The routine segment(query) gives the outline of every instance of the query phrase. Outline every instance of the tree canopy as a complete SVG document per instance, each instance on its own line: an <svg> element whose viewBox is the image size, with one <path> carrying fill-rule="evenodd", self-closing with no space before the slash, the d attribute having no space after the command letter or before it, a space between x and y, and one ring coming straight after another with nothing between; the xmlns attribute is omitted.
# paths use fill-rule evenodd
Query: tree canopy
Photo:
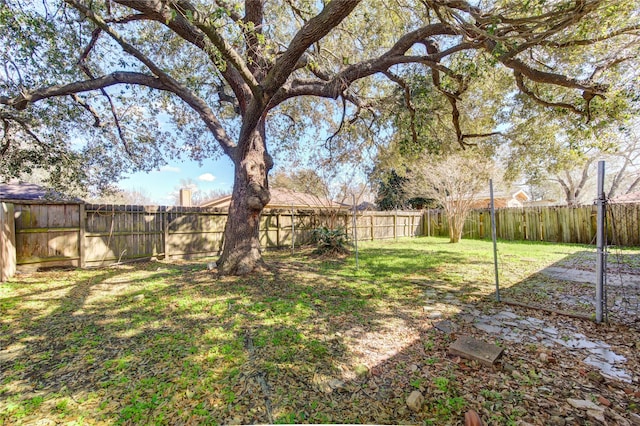
<svg viewBox="0 0 640 426"><path fill-rule="evenodd" d="M1 162L18 164L2 173L19 173L32 165L54 168L53 176L68 166L80 177L98 176L115 178L122 169L150 170L169 157L186 154L196 159L226 154L235 165L235 181L220 268L223 273L248 273L262 265L257 228L260 212L269 200L268 172L273 166L272 151L306 143L300 140L301 131L316 123L333 135L323 142L337 158L355 144L391 129L376 124L381 99L386 99L394 86L402 88L407 109L413 108L407 77L428 81L441 97L456 142L463 147L472 145L477 138L495 134L497 128L475 129L474 112L482 109L482 100L475 95L478 84L497 74L504 89L494 97L498 103L520 95L545 108L559 108L590 122L610 103L617 101L622 109L631 92L625 84L638 66L638 1L573 0L468 2L457 0L425 0L407 3L378 0L289 1L235 0L44 0L39 3L24 0L1 0L0 9L3 67L0 73ZM424 113L442 113L441 105Z"/></svg>

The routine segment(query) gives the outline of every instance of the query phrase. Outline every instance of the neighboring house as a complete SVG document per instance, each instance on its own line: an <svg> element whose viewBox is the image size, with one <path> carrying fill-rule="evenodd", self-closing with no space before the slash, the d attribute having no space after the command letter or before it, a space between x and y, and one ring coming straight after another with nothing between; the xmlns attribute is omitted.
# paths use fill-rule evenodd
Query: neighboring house
<svg viewBox="0 0 640 426"><path fill-rule="evenodd" d="M46 188L36 184L28 183L18 183L12 182L0 184L0 200L9 201L31 201L56 202L83 203L83 200L63 194L59 192Z"/></svg>
<svg viewBox="0 0 640 426"><path fill-rule="evenodd" d="M494 192L494 208L517 207L522 207L529 202L530 198L523 190L518 190L514 192ZM474 208L490 208L490 194L486 194L481 194L475 197Z"/></svg>
<svg viewBox="0 0 640 426"><path fill-rule="evenodd" d="M270 202L264 207L268 209L289 209L293 208L298 209L349 209L350 206L332 201L325 198L306 193L302 193L282 188L273 188L269 190L271 195ZM231 195L222 197L201 203L199 207L212 207L224 209L228 209L231 199Z"/></svg>
<svg viewBox="0 0 640 426"><path fill-rule="evenodd" d="M378 206L374 203L366 201L363 202L357 205L357 211L376 211L378 210Z"/></svg>
<svg viewBox="0 0 640 426"><path fill-rule="evenodd" d="M614 203L619 204L623 203L627 204L634 203L640 204L640 191L636 191L638 192L632 192L627 194L621 195L616 196L609 199L609 203Z"/></svg>

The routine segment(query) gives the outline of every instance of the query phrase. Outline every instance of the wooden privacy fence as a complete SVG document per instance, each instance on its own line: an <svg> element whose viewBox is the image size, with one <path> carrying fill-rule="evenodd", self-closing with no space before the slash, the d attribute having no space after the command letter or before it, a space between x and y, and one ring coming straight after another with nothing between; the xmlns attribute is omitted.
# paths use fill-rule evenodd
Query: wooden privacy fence
<svg viewBox="0 0 640 426"><path fill-rule="evenodd" d="M221 251L227 212L218 209L191 207L137 206L46 203L42 202L17 202L9 205L15 210L10 216L15 218L15 249L17 266L26 269L59 266L74 266L87 267L104 265L121 261L154 257L175 258L192 258L218 255ZM293 242L297 246L311 244L313 229L325 225L331 227L343 226L349 234L353 232L352 212L284 210L264 210L260 224L260 240L264 248L291 247ZM365 212L357 215L357 232L359 240L392 238L423 235L422 212Z"/></svg>
<svg viewBox="0 0 640 426"><path fill-rule="evenodd" d="M595 206L502 208L496 210L496 230L497 238L507 240L520 240L593 244L596 233L596 223L597 211ZM607 240L609 244L624 246L640 246L640 204L607 204ZM483 239L491 239L490 213L488 209L473 210L466 219L462 238ZM443 210L430 210L425 212L426 231L424 235L439 236L448 236L448 222Z"/></svg>
<svg viewBox="0 0 640 426"><path fill-rule="evenodd" d="M217 209L190 207L133 206L48 203L42 202L0 203L0 279L5 280L15 272L16 265L22 268L36 268L56 266L98 266L121 261L154 257L175 258L190 258L219 255L222 245L227 213ZM497 235L499 239L541 241L589 244L593 242L596 228L596 206L576 207L538 207L498 209L496 213ZM260 241L264 248L300 246L311 243L313 229L325 225L331 227L343 226L350 235L354 232L352 212L347 211L266 210L260 219ZM377 240L416 236L449 236L446 216L438 209L422 212L357 212L356 221L357 240ZM607 234L609 243L624 246L640 246L640 204L614 204L608 206ZM468 218L463 231L463 238L489 239L491 235L489 210L474 210Z"/></svg>

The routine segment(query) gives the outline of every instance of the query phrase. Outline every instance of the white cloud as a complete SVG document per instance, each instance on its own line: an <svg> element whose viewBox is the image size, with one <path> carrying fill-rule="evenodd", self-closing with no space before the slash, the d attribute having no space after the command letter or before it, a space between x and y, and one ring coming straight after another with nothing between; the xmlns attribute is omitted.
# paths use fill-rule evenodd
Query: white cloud
<svg viewBox="0 0 640 426"><path fill-rule="evenodd" d="M180 172L180 168L178 167L171 166L165 165L166 166L161 166L159 169L160 172L173 172L178 173Z"/></svg>
<svg viewBox="0 0 640 426"><path fill-rule="evenodd" d="M215 180L216 178L215 176L210 173L204 173L198 177L198 180L202 181L211 182Z"/></svg>

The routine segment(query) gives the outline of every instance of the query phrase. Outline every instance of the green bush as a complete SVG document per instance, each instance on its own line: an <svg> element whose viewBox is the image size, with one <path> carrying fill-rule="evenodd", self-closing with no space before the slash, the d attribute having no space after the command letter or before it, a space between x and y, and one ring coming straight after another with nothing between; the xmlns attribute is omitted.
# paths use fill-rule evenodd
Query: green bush
<svg viewBox="0 0 640 426"><path fill-rule="evenodd" d="M326 227L320 227L313 230L313 239L317 246L315 253L319 254L336 253L345 254L349 253L349 237L345 230L340 227L336 229L330 229Z"/></svg>

